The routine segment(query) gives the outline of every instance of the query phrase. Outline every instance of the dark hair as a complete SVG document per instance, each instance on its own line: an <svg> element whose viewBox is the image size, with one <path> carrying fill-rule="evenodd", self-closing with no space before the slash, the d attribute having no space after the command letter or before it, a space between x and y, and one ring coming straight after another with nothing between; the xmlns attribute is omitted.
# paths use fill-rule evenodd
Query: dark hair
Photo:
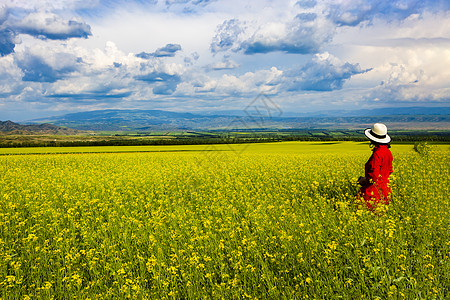
<svg viewBox="0 0 450 300"><path fill-rule="evenodd" d="M374 146L378 146L385 145L389 148L391 148L390 142L386 143L381 143L371 140L370 141Z"/></svg>

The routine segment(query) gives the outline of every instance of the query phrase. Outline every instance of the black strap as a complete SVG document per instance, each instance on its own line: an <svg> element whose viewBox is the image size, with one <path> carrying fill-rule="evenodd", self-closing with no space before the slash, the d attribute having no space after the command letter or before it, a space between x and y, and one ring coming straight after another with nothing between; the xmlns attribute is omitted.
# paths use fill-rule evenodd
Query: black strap
<svg viewBox="0 0 450 300"><path fill-rule="evenodd" d="M379 139L383 139L386 138L386 135L380 135L376 134L371 130L370 129L370 134Z"/></svg>

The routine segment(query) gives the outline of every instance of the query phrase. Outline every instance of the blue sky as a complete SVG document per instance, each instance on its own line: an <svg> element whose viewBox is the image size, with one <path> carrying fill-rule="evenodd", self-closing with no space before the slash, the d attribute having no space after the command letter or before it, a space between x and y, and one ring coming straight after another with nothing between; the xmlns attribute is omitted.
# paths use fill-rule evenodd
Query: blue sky
<svg viewBox="0 0 450 300"><path fill-rule="evenodd" d="M392 0L388 1L362 0L157 0L112 1L50 0L0 0L0 120L12 119L16 121L80 111L103 109L158 109L193 112L243 109L262 92L287 113L335 109L358 109L392 106L448 106L450 98L450 2L446 0Z"/></svg>

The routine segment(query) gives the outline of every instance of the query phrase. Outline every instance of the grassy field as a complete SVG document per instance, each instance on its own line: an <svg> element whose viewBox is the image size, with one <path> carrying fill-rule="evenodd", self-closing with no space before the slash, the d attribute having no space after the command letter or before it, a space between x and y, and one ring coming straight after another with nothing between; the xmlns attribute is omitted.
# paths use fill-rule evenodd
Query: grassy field
<svg viewBox="0 0 450 300"><path fill-rule="evenodd" d="M227 131L221 130L197 131L98 131L81 132L76 135L48 134L36 132L28 132L21 134L14 132L0 131L0 148L19 147L69 147L92 146L126 146L149 145L179 145L243 143L252 142L311 141L317 142L332 141L366 141L362 130L351 130L301 129L280 129L276 130L262 129L258 130ZM422 141L450 143L450 132L448 128L439 130L390 130L391 135L395 137L396 142L407 142L411 143Z"/></svg>
<svg viewBox="0 0 450 300"><path fill-rule="evenodd" d="M262 143L252 144L227 144L205 145L162 145L140 146L97 146L75 147L46 147L0 148L0 155L35 154L59 154L90 153L115 153L138 152L194 152L199 160L209 156L206 152L213 152L211 156L217 155L216 151L220 153L226 152L238 156L242 153L314 153L318 152L339 153L345 152L370 153L367 142L295 142ZM396 144L391 150L395 153L408 152L413 149L413 144ZM431 146L438 150L450 150L450 144L438 144Z"/></svg>
<svg viewBox="0 0 450 300"><path fill-rule="evenodd" d="M246 299L448 299L450 295L450 252L449 145L432 146L427 154L421 155L413 150L413 145L393 145L394 171L391 180L394 197L392 203L375 214L355 207L354 197L358 189L356 178L363 174L364 164L371 153L367 143L341 142L314 143L286 142L261 144L169 146L41 148L0 148L0 281L0 298L9 299Z"/></svg>

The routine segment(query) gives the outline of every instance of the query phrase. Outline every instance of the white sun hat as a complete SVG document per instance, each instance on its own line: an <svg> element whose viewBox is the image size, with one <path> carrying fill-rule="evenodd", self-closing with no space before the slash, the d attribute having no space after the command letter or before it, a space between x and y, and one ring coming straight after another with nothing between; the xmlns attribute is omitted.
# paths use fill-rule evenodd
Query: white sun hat
<svg viewBox="0 0 450 300"><path fill-rule="evenodd" d="M364 133L369 139L373 141L378 143L385 144L390 143L391 139L389 135L387 135L387 126L381 123L375 123L372 127L365 130Z"/></svg>

